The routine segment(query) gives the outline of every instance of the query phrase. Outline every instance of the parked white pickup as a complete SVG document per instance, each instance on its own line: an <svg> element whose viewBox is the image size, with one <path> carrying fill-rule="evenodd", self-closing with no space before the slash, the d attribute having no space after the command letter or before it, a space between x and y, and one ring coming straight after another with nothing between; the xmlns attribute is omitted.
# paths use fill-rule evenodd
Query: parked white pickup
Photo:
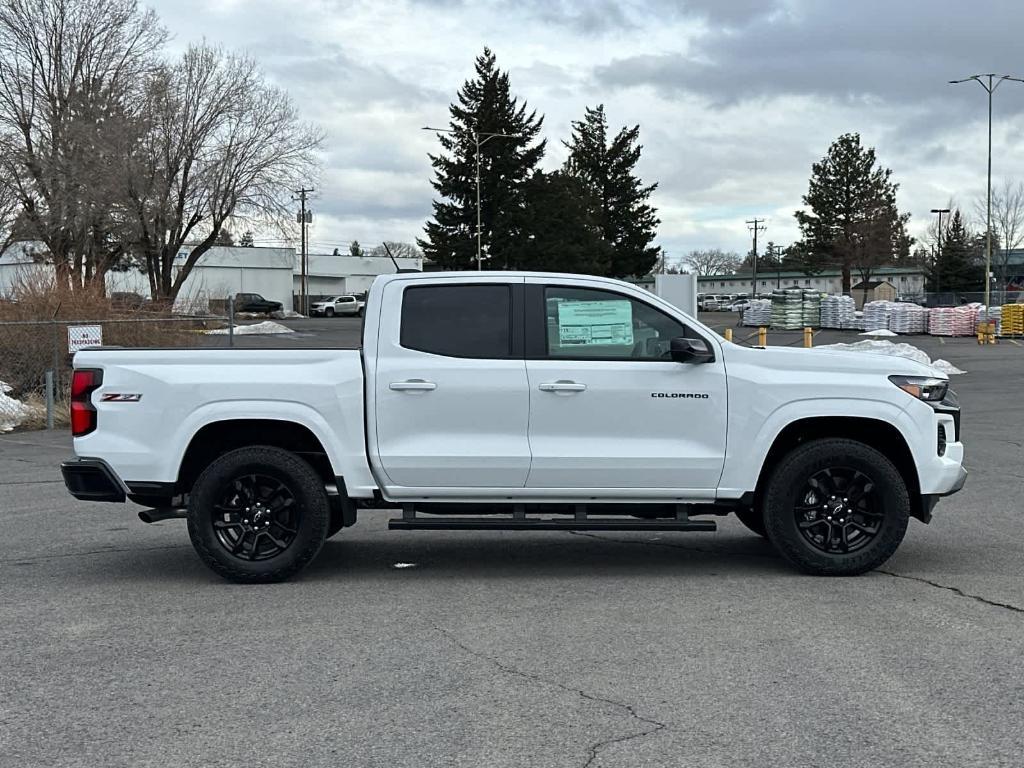
<svg viewBox="0 0 1024 768"><path fill-rule="evenodd" d="M144 520L184 517L197 552L218 574L239 581L284 580L310 562L326 538L372 510L401 507L392 528L628 529L713 530L716 524L704 516L734 513L752 530L769 538L784 558L804 571L822 574L857 574L882 564L902 541L910 516L927 521L938 498L958 490L965 480L958 405L944 375L912 361L867 354L738 346L646 291L616 280L575 275L475 272L398 274L376 278L368 297L361 349L98 349L76 354L72 406L77 460L63 465L67 486L77 498L137 502L155 509L140 514Z"/></svg>

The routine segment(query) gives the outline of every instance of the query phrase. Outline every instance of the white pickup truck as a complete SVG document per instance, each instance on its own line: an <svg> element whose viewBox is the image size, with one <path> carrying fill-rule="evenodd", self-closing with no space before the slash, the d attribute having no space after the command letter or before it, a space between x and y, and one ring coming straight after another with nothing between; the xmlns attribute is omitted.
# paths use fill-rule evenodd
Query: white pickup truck
<svg viewBox="0 0 1024 768"><path fill-rule="evenodd" d="M143 504L143 521L185 516L193 546L207 566L228 579L245 582L279 581L297 573L315 557L325 540L364 514L401 509L388 525L392 529L637 530L710 531L717 526L710 516L734 513L747 527L770 540L783 558L807 573L831 575L857 574L879 566L896 551L912 516L928 523L937 498L960 490L965 480L959 406L945 375L913 361L877 355L788 348L750 348L727 342L698 321L642 289L611 279L573 275L480 272L400 274L376 278L367 300L361 349L97 349L78 352L74 361L71 413L76 459L62 465L66 486L79 499Z"/></svg>

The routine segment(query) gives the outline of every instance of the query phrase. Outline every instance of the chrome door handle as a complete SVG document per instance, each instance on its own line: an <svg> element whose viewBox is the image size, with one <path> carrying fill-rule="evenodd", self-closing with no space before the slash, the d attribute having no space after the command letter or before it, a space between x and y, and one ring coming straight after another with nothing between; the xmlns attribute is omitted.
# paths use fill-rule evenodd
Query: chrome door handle
<svg viewBox="0 0 1024 768"><path fill-rule="evenodd" d="M550 392L580 392L587 389L587 384L564 380L560 380L553 382L541 383L538 387L539 391Z"/></svg>
<svg viewBox="0 0 1024 768"><path fill-rule="evenodd" d="M438 386L433 382L420 379L412 379L404 381L389 383L389 389L396 391L434 391Z"/></svg>

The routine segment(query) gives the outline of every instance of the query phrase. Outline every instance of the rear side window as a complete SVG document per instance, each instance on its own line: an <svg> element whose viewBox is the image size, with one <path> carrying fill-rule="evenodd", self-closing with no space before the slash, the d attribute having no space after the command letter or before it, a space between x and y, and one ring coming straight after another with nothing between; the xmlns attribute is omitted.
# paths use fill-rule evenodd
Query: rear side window
<svg viewBox="0 0 1024 768"><path fill-rule="evenodd" d="M504 359L511 358L511 288L507 285L467 285L437 285L410 287L403 292L401 317L400 344L406 348L450 357Z"/></svg>

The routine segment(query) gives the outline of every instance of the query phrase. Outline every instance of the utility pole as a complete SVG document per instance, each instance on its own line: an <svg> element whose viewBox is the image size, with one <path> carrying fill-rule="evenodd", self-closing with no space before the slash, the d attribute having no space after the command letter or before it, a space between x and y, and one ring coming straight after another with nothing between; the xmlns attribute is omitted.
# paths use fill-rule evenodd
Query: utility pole
<svg viewBox="0 0 1024 768"><path fill-rule="evenodd" d="M940 272L939 265L941 258L942 232L942 218L943 214L950 214L950 208L943 209L931 209L931 213L938 214L937 246L935 264L936 264L935 275L935 280L936 294L940 293Z"/></svg>
<svg viewBox="0 0 1024 768"><path fill-rule="evenodd" d="M991 73L975 75L959 80L950 80L949 84L957 84L967 82L972 80L978 82L988 93L988 148L987 171L987 209L986 232L985 299L985 305L987 309L990 305L991 269L991 252L992 248L991 237L992 228L991 221L991 196L992 186L991 182L992 162L992 99L994 92L1003 81L1008 80L1024 84L1024 79L1008 75L999 76L997 81L993 79L998 75ZM988 83L984 82L982 78L986 78Z"/></svg>
<svg viewBox="0 0 1024 768"><path fill-rule="evenodd" d="M302 314L308 315L308 278L307 255L307 239L306 228L312 219L312 214L305 208L308 195L313 192L314 188L301 188L295 192L300 202L300 211L296 217L301 229L301 254L300 305Z"/></svg>
<svg viewBox="0 0 1024 768"><path fill-rule="evenodd" d="M749 220L745 222L748 226L748 228L753 234L752 271L752 298L757 298L757 262L758 256L757 247L758 233L767 230L764 225L765 219L760 219L755 217L753 220Z"/></svg>

